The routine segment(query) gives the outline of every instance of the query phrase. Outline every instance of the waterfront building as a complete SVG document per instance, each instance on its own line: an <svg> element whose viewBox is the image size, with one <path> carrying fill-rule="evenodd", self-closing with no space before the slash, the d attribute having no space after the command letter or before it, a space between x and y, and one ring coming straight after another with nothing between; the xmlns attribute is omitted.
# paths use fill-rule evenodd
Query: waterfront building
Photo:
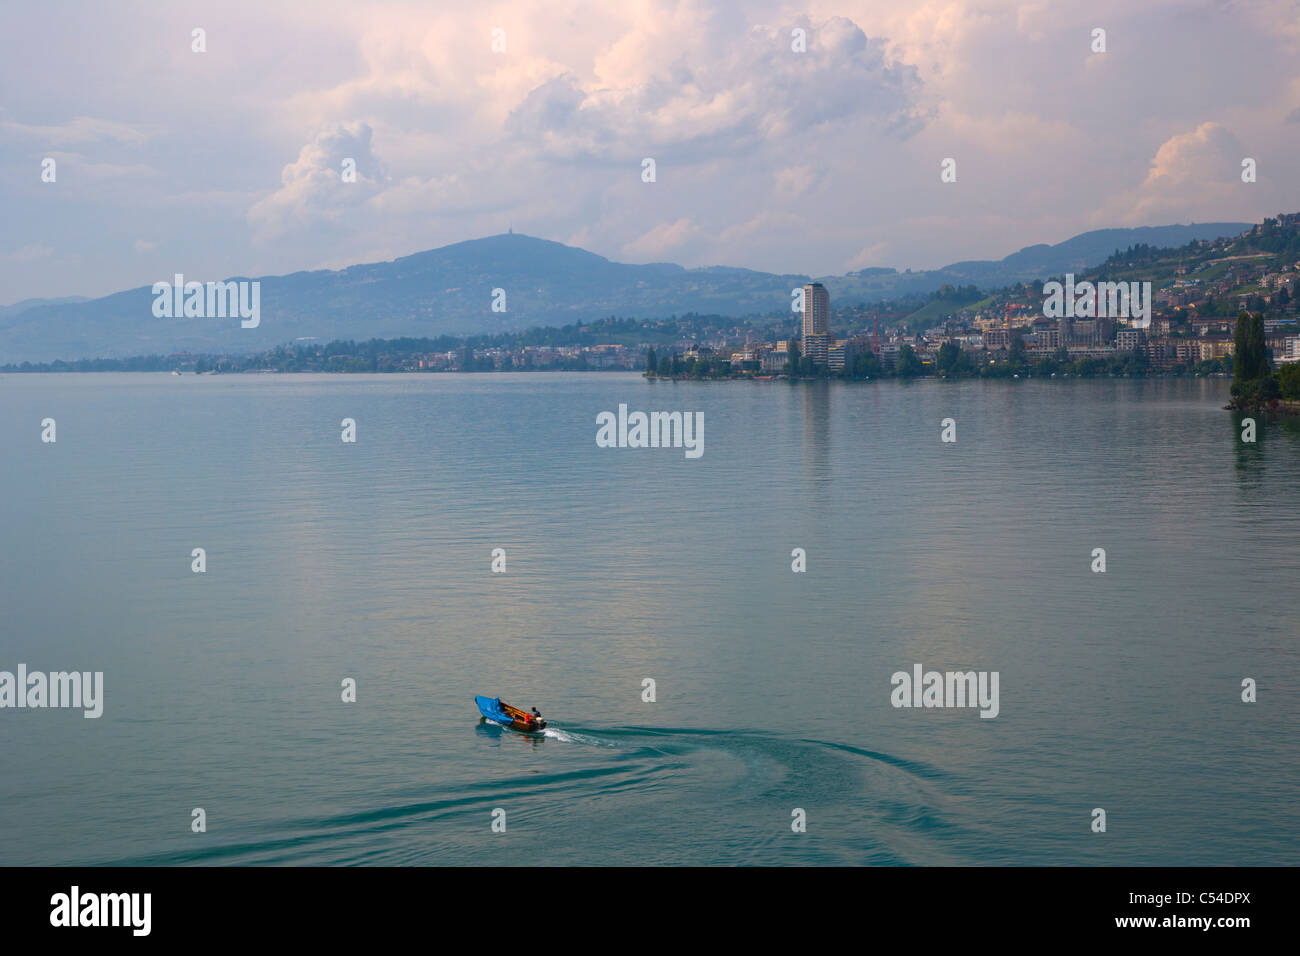
<svg viewBox="0 0 1300 956"><path fill-rule="evenodd" d="M1116 351L1129 352L1136 351L1146 338L1142 330L1125 328L1116 331Z"/></svg>
<svg viewBox="0 0 1300 956"><path fill-rule="evenodd" d="M1114 323L1110 318L1095 318L1076 319L1071 326L1070 337L1062 344L1095 348L1101 347L1112 338L1114 330Z"/></svg>
<svg viewBox="0 0 1300 956"><path fill-rule="evenodd" d="M829 335L823 334L810 334L803 337L803 355L812 359L816 365L823 366L827 364L831 339Z"/></svg>
<svg viewBox="0 0 1300 956"><path fill-rule="evenodd" d="M1202 337L1192 342L1199 346L1199 360L1207 360L1222 357L1233 354L1234 346L1234 340L1229 337Z"/></svg>
<svg viewBox="0 0 1300 956"><path fill-rule="evenodd" d="M1061 346L1063 342L1060 328L1038 328L1035 334L1035 349L1039 351L1053 351Z"/></svg>
<svg viewBox="0 0 1300 956"><path fill-rule="evenodd" d="M812 283L804 286L803 315L802 332L804 336L829 334L830 307L828 290L820 283Z"/></svg>
<svg viewBox="0 0 1300 956"><path fill-rule="evenodd" d="M999 350L1009 348L1010 340L1010 334L1008 330L1004 328L990 328L983 331L983 343L985 348L991 350Z"/></svg>
<svg viewBox="0 0 1300 956"><path fill-rule="evenodd" d="M830 346L830 306L828 290L820 283L811 283L804 286L802 333L803 345L803 354L819 365L825 365L827 361L827 353Z"/></svg>
<svg viewBox="0 0 1300 956"><path fill-rule="evenodd" d="M1164 367L1170 365L1172 360L1171 349L1167 339L1148 340L1138 348L1143 351L1149 363L1156 367Z"/></svg>
<svg viewBox="0 0 1300 956"><path fill-rule="evenodd" d="M733 368L738 368L749 371L757 371L761 365L763 350L762 346L746 345L744 348L734 351L729 360Z"/></svg>
<svg viewBox="0 0 1300 956"><path fill-rule="evenodd" d="M834 371L842 370L847 366L851 366L855 359L857 353L853 342L849 340L840 340L829 346L827 353L827 366Z"/></svg>

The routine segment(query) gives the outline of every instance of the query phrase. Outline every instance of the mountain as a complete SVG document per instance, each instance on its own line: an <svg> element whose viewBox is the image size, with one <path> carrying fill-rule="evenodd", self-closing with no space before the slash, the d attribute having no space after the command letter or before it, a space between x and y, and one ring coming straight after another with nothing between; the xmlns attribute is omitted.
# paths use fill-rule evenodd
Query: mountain
<svg viewBox="0 0 1300 956"><path fill-rule="evenodd" d="M1072 272L1080 272L1102 262L1114 252L1139 243L1159 248L1177 248L1195 240L1211 240L1221 237L1237 235L1252 227L1250 223L1210 223L1200 224L1097 230L1081 234L1057 245L1042 244L1026 247L996 263L979 261L954 263L942 270L965 277L966 283L986 284L980 280L987 277L993 283L1003 285Z"/></svg>
<svg viewBox="0 0 1300 956"><path fill-rule="evenodd" d="M180 351L244 353L300 339L359 339L503 332L543 325L560 325L615 315L648 319L690 312L736 316L773 314L788 311L792 288L810 281L808 275L774 274L729 267L686 268L668 263L623 265L582 249L520 234L507 234L462 242L391 261L260 278L260 326L244 329L237 318L158 318L153 315L154 294L147 286L91 300L37 300L0 309L0 363L172 353ZM1239 234L1251 224L1221 223L1090 232L1054 246L1031 246L998 262L966 262L923 273L876 268L822 279L834 300L853 303L934 291L945 284L975 284L988 289L1099 264L1116 249L1140 242L1156 245ZM494 289L505 291L505 311L492 311ZM190 275L188 281L213 278Z"/></svg>
<svg viewBox="0 0 1300 956"><path fill-rule="evenodd" d="M89 301L88 297L76 296L70 296L61 298L47 299L33 298L20 301L7 306L0 306L0 317L17 314L30 309L45 305L59 305Z"/></svg>
<svg viewBox="0 0 1300 956"><path fill-rule="evenodd" d="M998 261L976 260L957 262L936 270L904 273L881 269L869 269L839 277L821 278L832 298L854 302L913 294L928 294L946 284L955 286L976 285L985 290L1062 275L1067 272L1080 273L1103 262L1118 249L1141 243L1160 248L1175 248L1196 240L1208 240L1239 235L1253 226L1249 223L1223 222L1183 225L1093 230L1054 245L1040 244L1027 247Z"/></svg>

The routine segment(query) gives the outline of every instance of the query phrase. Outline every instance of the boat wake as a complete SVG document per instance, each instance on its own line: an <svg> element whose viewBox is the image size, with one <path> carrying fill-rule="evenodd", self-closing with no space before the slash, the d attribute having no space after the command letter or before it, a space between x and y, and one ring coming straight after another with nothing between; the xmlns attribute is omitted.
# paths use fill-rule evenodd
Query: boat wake
<svg viewBox="0 0 1300 956"><path fill-rule="evenodd" d="M445 865L461 863L519 865L521 858L506 842L481 839L492 808L508 809L511 828L536 839L546 862L556 865L705 864L767 865L797 861L835 865L966 864L971 846L985 846L987 822L966 810L969 792L961 778L944 769L878 749L764 732L663 727L548 728L523 734L486 719L477 725L479 734L510 746L503 750L470 745L461 749L469 774L458 773L293 814L258 820L222 843L197 849L180 842L107 863L114 865ZM801 807L816 824L805 836L792 836L791 813ZM440 746L454 753L455 740L444 737Z"/></svg>
<svg viewBox="0 0 1300 956"><path fill-rule="evenodd" d="M586 734L566 731L562 729L549 727L540 732L545 737L562 742L580 744L590 746L613 748L619 747L617 743L600 739Z"/></svg>
<svg viewBox="0 0 1300 956"><path fill-rule="evenodd" d="M564 743L569 743L602 748L617 748L620 744L587 734L552 727L548 727L538 731L510 731L523 739L549 739ZM512 729L497 721L482 717L481 728L491 728L490 733L493 737L499 737L501 733Z"/></svg>

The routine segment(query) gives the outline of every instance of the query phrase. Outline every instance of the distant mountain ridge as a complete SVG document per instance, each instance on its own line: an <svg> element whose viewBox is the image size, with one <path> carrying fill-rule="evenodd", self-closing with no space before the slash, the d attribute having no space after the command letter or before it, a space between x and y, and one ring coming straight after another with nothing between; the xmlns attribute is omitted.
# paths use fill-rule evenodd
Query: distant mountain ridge
<svg viewBox="0 0 1300 956"><path fill-rule="evenodd" d="M180 352L239 352L259 350L298 339L361 339L492 333L591 320L611 315L649 319L691 312L735 316L775 314L789 309L791 290L813 277L719 266L689 269L670 263L628 265L558 242L512 233L461 242L389 261L260 278L261 322L257 328L241 328L238 319L154 317L152 290L146 286L91 300L32 300L0 308L0 364ZM932 292L946 284L994 288L1096 266L1117 249L1140 242L1159 247L1240 234L1250 223L1211 223L1092 231L1055 245L1032 245L999 261L968 261L921 273L872 268L841 276L820 277L837 305ZM504 289L506 311L492 311L494 289ZM188 281L216 279L190 275Z"/></svg>
<svg viewBox="0 0 1300 956"><path fill-rule="evenodd" d="M31 298L19 301L7 306L0 306L0 317L7 315L15 315L32 308L47 305L60 305L90 301L89 297L79 296L71 296L59 298L48 299L38 298Z"/></svg>
<svg viewBox="0 0 1300 956"><path fill-rule="evenodd" d="M1056 245L1039 244L1023 248L998 262L975 261L961 262L944 267L943 271L966 276L971 282L981 275L993 275L1003 285L1018 281L1029 281L1070 271L1081 271L1099 264L1115 251L1140 243L1159 248L1176 248L1195 240L1211 239L1239 234L1254 225L1249 223L1210 223L1200 224L1096 230L1081 234Z"/></svg>

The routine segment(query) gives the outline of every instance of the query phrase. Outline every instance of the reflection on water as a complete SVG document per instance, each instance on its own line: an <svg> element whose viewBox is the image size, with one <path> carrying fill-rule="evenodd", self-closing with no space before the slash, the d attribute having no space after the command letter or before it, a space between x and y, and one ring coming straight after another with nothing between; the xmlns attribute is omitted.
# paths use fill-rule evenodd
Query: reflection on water
<svg viewBox="0 0 1300 956"><path fill-rule="evenodd" d="M832 383L823 380L795 383L792 387L797 389L802 410L803 422L802 443L806 488L810 491L810 501L824 503L824 489L813 490L830 478L831 438L830 428Z"/></svg>
<svg viewBox="0 0 1300 956"><path fill-rule="evenodd" d="M475 728L478 736L504 743L513 747L516 740L520 741L522 745L539 746L546 740L545 734L523 732L504 727L481 716Z"/></svg>
<svg viewBox="0 0 1300 956"><path fill-rule="evenodd" d="M1265 463L1265 458L1262 446L1267 436L1267 423L1263 414L1250 414L1239 411L1232 411L1226 416L1232 432L1231 440L1234 446L1237 476L1241 480L1257 488Z"/></svg>
<svg viewBox="0 0 1300 956"><path fill-rule="evenodd" d="M104 717L52 711L0 714L10 730L0 751L0 862L353 863L1296 864L1300 794L1294 750L1300 660L1292 596L1300 568L1300 430L1288 419L1260 420L1256 444L1243 444L1222 380L810 383L646 382L634 373L404 376L0 376L0 497L0 668L104 671ZM618 407L704 411L708 451L693 461L676 449L597 449L593 415ZM990 721L969 710L892 708L890 675L920 662L926 669L999 671L1001 714ZM551 726L533 737L479 722L474 695L493 689L540 706ZM58 417L58 444L40 444L32 422ZM1098 804L1117 824L1100 840L1087 827ZM1240 703L1240 681L1260 679L1260 703ZM209 833L191 834L189 809L207 809ZM808 833L790 832L791 807L808 810ZM489 830L496 807L508 811L508 839ZM341 418L358 421L358 443L339 442ZM791 573L792 548L807 549L808 573ZM938 441L943 418L956 419L957 443ZM206 548L207 573L191 572L192 548ZM1094 548L1106 549L1108 572L1089 571ZM507 572L491 572L492 549L506 550ZM356 703L339 699L343 679L356 680Z"/></svg>

